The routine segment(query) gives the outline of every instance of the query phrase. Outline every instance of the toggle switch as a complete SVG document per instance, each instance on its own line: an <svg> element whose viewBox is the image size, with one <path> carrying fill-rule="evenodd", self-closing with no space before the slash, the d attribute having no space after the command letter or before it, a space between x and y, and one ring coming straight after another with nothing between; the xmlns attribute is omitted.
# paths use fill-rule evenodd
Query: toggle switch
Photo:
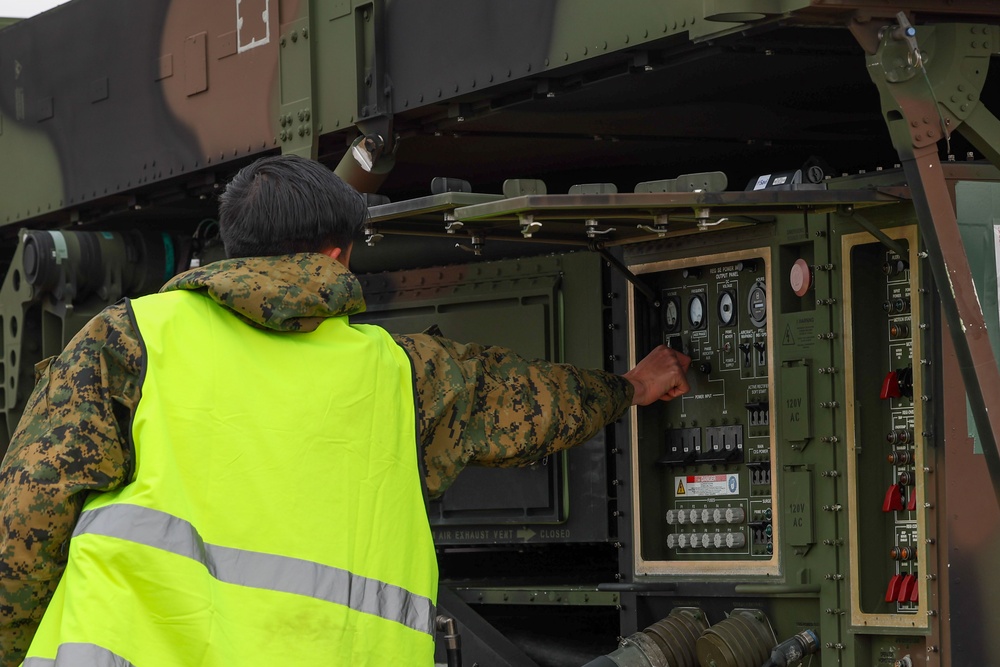
<svg viewBox="0 0 1000 667"><path fill-rule="evenodd" d="M916 575L908 574L903 577L896 600L897 602L904 603L909 602L917 583Z"/></svg>
<svg viewBox="0 0 1000 667"><path fill-rule="evenodd" d="M885 377L883 381L880 396L881 399L898 398L902 396L897 371L890 371Z"/></svg>
<svg viewBox="0 0 1000 667"><path fill-rule="evenodd" d="M885 599L886 602L893 602L897 600L902 586L904 575L900 574L896 574L891 578L886 592Z"/></svg>
<svg viewBox="0 0 1000 667"><path fill-rule="evenodd" d="M911 593L908 598L909 602L916 603L919 601L919 586L915 575L910 575L914 577L914 584Z"/></svg>
<svg viewBox="0 0 1000 667"><path fill-rule="evenodd" d="M738 348L743 352L744 358L744 367L748 369L751 365L751 355L750 357L751 345L748 343L741 343Z"/></svg>
<svg viewBox="0 0 1000 667"><path fill-rule="evenodd" d="M909 490L909 498L907 504L907 511L916 511L916 488L914 488Z"/></svg>
<svg viewBox="0 0 1000 667"><path fill-rule="evenodd" d="M903 511L904 503L901 487L897 484L893 484L889 488L885 496L882 512Z"/></svg>
<svg viewBox="0 0 1000 667"><path fill-rule="evenodd" d="M766 344L762 342L754 343L754 347L757 351L757 362L758 366L764 366L766 363Z"/></svg>

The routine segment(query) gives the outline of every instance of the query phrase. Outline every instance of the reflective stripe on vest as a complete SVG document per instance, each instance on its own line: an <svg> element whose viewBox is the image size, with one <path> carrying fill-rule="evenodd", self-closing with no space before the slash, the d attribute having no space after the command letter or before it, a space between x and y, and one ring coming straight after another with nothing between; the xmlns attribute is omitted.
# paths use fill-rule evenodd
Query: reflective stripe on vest
<svg viewBox="0 0 1000 667"><path fill-rule="evenodd" d="M254 328L201 293L177 291L135 299L130 306L144 351L141 396L133 414L134 481L118 490L88 496L70 544L67 566L27 654L27 666L172 667L253 667L277 664L380 666L389 664L428 667L433 664L433 630L437 569L418 466L412 373L409 358L384 330L331 317L309 333L282 333ZM71 657L91 649L94 660Z"/></svg>
<svg viewBox="0 0 1000 667"><path fill-rule="evenodd" d="M23 663L22 667L136 667L132 663L106 649L91 644L75 643L65 643L60 646L55 659L39 658L27 658Z"/></svg>
<svg viewBox="0 0 1000 667"><path fill-rule="evenodd" d="M434 605L428 598L413 594L400 587L360 576L344 570L304 560L207 544L190 523L165 513L133 505L117 504L83 512L73 535L96 534L123 539L160 549L195 560L207 568L216 580L239 585L303 595L346 606L356 611L375 615L428 634L434 634Z"/></svg>

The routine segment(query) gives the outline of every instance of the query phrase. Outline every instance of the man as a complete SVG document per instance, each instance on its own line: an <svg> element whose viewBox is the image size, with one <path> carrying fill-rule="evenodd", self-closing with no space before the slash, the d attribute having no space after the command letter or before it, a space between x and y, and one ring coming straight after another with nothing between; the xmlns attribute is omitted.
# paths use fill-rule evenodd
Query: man
<svg viewBox="0 0 1000 667"><path fill-rule="evenodd" d="M229 259L176 276L157 294L117 304L94 318L58 357L39 367L39 380L0 471L0 576L0 647L5 665L56 665L425 665L432 661L436 562L422 495L441 494L466 465L520 465L585 441L628 408L682 395L689 358L660 346L624 376L525 359L503 349L456 343L428 335L392 336L376 326L350 326L348 317L365 309L359 282L348 270L352 242L368 213L357 193L317 162L282 155L259 160L237 174L220 200L220 230Z"/></svg>

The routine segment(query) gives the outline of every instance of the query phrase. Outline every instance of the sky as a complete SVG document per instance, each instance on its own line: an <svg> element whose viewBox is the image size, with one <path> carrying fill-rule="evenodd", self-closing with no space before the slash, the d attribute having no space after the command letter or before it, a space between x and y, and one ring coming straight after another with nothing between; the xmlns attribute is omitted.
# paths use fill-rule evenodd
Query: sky
<svg viewBox="0 0 1000 667"><path fill-rule="evenodd" d="M25 18L40 13L60 4L67 0L0 0L0 17L13 18Z"/></svg>

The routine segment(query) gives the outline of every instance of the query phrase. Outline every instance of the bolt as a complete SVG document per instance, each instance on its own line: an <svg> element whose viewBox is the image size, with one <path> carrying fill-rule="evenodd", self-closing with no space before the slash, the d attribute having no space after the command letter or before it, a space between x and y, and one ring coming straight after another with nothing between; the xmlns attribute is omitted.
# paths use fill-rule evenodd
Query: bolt
<svg viewBox="0 0 1000 667"><path fill-rule="evenodd" d="M293 42L297 42L298 40L298 32L297 30L293 30L291 34L291 38Z"/></svg>

